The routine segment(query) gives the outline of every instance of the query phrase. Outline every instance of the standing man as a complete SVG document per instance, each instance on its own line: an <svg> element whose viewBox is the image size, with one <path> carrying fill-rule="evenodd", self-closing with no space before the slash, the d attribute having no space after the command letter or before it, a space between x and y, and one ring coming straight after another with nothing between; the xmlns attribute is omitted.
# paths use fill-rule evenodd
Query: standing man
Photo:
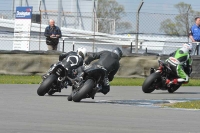
<svg viewBox="0 0 200 133"><path fill-rule="evenodd" d="M195 23L191 28L189 34L189 38L190 38L192 42L200 42L200 17L196 17L195 19Z"/></svg>
<svg viewBox="0 0 200 133"><path fill-rule="evenodd" d="M48 50L57 50L57 46L59 42L59 38L63 37L62 36L62 34L60 28L57 26L55 26L55 21L52 19L50 19L49 22L49 26L47 26L45 30L44 35L46 38L46 43L48 47Z"/></svg>

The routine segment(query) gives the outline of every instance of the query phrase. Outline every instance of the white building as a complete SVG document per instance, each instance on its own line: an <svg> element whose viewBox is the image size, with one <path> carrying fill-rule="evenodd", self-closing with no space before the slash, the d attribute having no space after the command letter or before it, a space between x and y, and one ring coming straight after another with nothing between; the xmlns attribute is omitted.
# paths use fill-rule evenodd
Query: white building
<svg viewBox="0 0 200 133"><path fill-rule="evenodd" d="M40 18L40 14L41 12L41 16L42 24L48 24L48 20L50 19L54 19L59 27L76 28L74 29L88 30L92 31L93 29L93 22L94 15L93 13L94 3L96 4L95 7L97 7L97 0L49 0L13 0L13 12L15 12L15 8L18 6L32 6L33 8L33 17L35 17L36 21L39 22Z"/></svg>

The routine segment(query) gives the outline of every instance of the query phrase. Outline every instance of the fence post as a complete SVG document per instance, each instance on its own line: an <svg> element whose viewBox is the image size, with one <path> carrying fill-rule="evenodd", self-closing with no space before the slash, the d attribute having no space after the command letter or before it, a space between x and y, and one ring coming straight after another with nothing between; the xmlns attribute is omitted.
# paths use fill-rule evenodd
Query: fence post
<svg viewBox="0 0 200 133"><path fill-rule="evenodd" d="M73 52L75 48L74 44L75 44L73 40Z"/></svg>
<svg viewBox="0 0 200 133"><path fill-rule="evenodd" d="M65 44L65 39L69 37L62 37L63 43L62 52L64 52L64 44L65 46L64 42Z"/></svg>
<svg viewBox="0 0 200 133"><path fill-rule="evenodd" d="M57 26L60 27L61 27L61 13L62 5L62 1L60 0L58 0L58 9L57 22Z"/></svg>
<svg viewBox="0 0 200 133"><path fill-rule="evenodd" d="M40 1L39 9L40 15L40 26L39 39L39 51L40 49L41 45L40 47L41 43L41 25L42 21L41 12L41 0Z"/></svg>
<svg viewBox="0 0 200 133"><path fill-rule="evenodd" d="M15 0L12 0L12 17L13 21L14 19L15 15L14 17L15 9Z"/></svg>
<svg viewBox="0 0 200 133"><path fill-rule="evenodd" d="M64 52L64 37L63 40L63 47L62 52Z"/></svg>
<svg viewBox="0 0 200 133"><path fill-rule="evenodd" d="M136 34L135 47L135 53L138 53L138 40L139 26L139 13L142 6L144 2L142 1L144 0L142 0L139 7L137 12L137 16L136 21L137 19L136 26Z"/></svg>
<svg viewBox="0 0 200 133"><path fill-rule="evenodd" d="M146 43L145 51L147 54L148 51L148 47Z"/></svg>
<svg viewBox="0 0 200 133"><path fill-rule="evenodd" d="M188 18L190 8L191 6L191 4L190 4L187 11L187 24L186 22L187 30L189 31L189 16ZM188 44L189 42L189 34L187 34L188 40ZM189 33L189 32L188 32L188 33Z"/></svg>
<svg viewBox="0 0 200 133"><path fill-rule="evenodd" d="M131 44L130 53L132 53L132 41L131 39Z"/></svg>

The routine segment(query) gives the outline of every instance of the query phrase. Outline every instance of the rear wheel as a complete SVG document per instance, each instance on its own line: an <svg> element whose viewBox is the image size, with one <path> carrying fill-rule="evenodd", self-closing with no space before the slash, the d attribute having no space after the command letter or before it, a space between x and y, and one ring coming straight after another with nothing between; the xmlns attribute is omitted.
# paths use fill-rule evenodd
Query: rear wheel
<svg viewBox="0 0 200 133"><path fill-rule="evenodd" d="M149 93L153 92L156 88L156 85L159 84L157 83L161 81L161 77L160 73L151 73L153 74L149 75L150 76L146 78L142 86L142 89L144 93Z"/></svg>
<svg viewBox="0 0 200 133"><path fill-rule="evenodd" d="M88 79L84 84L80 90L76 92L73 91L72 94L72 100L75 102L80 102L81 100L81 99L85 98L87 94L91 91L92 91L92 90L94 86L94 81L92 79Z"/></svg>
<svg viewBox="0 0 200 133"><path fill-rule="evenodd" d="M40 96L44 96L50 89L50 88L55 81L56 83L57 77L57 76L53 74L49 76L47 76L49 77L45 79L41 84L37 91L37 94Z"/></svg>
<svg viewBox="0 0 200 133"><path fill-rule="evenodd" d="M171 93L173 93L180 88L181 85L178 85L168 88L168 92Z"/></svg>

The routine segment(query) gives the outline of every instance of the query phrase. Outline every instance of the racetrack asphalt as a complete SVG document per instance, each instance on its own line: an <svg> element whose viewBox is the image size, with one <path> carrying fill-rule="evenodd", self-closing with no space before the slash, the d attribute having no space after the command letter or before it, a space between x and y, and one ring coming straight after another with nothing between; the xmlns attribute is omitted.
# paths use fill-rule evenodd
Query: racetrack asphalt
<svg viewBox="0 0 200 133"><path fill-rule="evenodd" d="M157 90L150 94L144 94L141 89L141 87L136 87L132 86L128 87L115 87L111 86L111 91L106 95L98 93L94 99L87 99L83 100L79 103L76 103L67 101L67 94L68 96L72 88L65 89L60 93L55 93L54 96L38 96L36 92L39 85L1 85L0 86L1 93L0 94L0 133L200 133L200 110L191 110L173 109L157 107L141 106L126 104L113 104L113 101L137 101L159 100L190 99L188 98L196 99L200 99L200 87L181 87L177 92L170 94L165 91L159 91ZM104 101L112 101L108 103Z"/></svg>

